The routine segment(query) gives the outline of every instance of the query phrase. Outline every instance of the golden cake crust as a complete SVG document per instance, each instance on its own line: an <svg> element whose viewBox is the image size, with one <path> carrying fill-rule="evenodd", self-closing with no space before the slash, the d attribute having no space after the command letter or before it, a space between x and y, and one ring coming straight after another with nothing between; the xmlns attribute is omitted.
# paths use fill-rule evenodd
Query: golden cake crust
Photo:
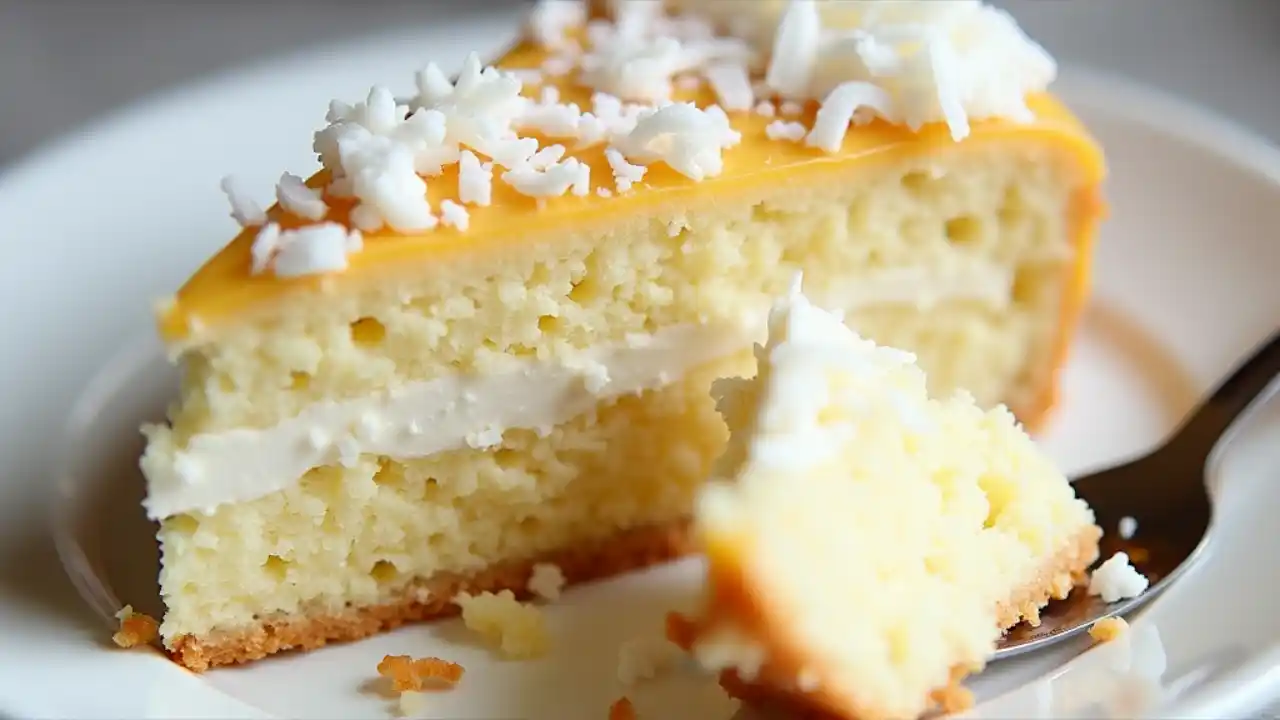
<svg viewBox="0 0 1280 720"><path fill-rule="evenodd" d="M253 628L198 637L190 634L177 636L166 650L174 661L198 673L209 668L252 661L286 650L311 650L329 643L361 639L411 622L455 616L460 610L451 600L459 593L497 592L508 588L523 600L532 596L526 585L536 563L552 563L560 567L568 585L609 577L681 557L696 551L687 519L674 522L624 531L592 546L567 548L530 559L501 563L471 576L439 575L407 586L394 601L376 605L350 608L339 613L326 612L272 617ZM424 589L426 601L418 599Z"/></svg>
<svg viewBox="0 0 1280 720"><path fill-rule="evenodd" d="M884 720L884 716L867 712L851 715L840 711L841 703L822 690L809 694L789 689L806 659L785 625L775 625L764 620L765 612L759 602L766 591L749 587L740 581L716 588L716 616L726 615L740 622L749 622L753 634L770 652L770 659L762 669L759 681L745 682L732 669L721 672L720 683L729 694L746 702L781 711L787 716L807 720ZM1087 569L1098 557L1098 543L1103 531L1094 524L1082 530L1056 554L1045 562L1033 580L1021 587L997 609L997 622L1004 631L1024 621L1037 625L1042 605L1053 599L1064 599L1075 586L1087 580ZM974 669L965 667L952 668L950 682L930 692L929 706L944 712L956 712L967 708L971 696L961 683Z"/></svg>

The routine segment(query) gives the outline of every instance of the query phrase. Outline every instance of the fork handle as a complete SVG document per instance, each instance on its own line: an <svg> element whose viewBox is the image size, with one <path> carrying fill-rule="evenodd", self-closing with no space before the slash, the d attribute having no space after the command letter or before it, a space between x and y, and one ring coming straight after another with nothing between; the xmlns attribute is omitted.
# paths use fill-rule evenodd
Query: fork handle
<svg viewBox="0 0 1280 720"><path fill-rule="evenodd" d="M1218 442L1231 426L1252 404L1259 399L1280 373L1280 330L1277 330L1229 375L1205 401L1196 409L1167 443L1164 448L1177 447L1180 455L1184 452L1190 457L1206 461Z"/></svg>

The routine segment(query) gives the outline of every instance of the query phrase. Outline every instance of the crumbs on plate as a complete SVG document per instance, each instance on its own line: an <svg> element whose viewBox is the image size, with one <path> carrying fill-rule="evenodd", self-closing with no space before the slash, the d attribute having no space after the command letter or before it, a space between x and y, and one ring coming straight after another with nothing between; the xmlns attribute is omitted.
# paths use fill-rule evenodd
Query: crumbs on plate
<svg viewBox="0 0 1280 720"><path fill-rule="evenodd" d="M158 622L149 615L135 612L130 605L126 605L116 613L116 617L119 621L119 627L112 637L113 643L122 648L130 648L149 645L159 637Z"/></svg>
<svg viewBox="0 0 1280 720"><path fill-rule="evenodd" d="M631 701L628 697L624 696L617 699L611 706L609 710L608 720L637 720L637 716L633 705Z"/></svg>
<svg viewBox="0 0 1280 720"><path fill-rule="evenodd" d="M1107 617L1096 622L1090 627L1089 632L1090 635L1096 643L1103 643L1110 642L1118 638L1126 632L1129 626L1127 622L1121 617Z"/></svg>
<svg viewBox="0 0 1280 720"><path fill-rule="evenodd" d="M454 687L461 679L465 670L462 665L435 657L415 659L407 655L386 655L377 666L377 674L390 680L395 691L400 692L417 692L426 689L445 689Z"/></svg>

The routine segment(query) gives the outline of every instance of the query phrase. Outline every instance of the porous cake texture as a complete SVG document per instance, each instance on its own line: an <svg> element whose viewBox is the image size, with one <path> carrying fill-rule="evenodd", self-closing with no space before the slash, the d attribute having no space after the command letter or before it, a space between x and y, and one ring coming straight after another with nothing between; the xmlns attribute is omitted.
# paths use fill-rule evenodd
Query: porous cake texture
<svg viewBox="0 0 1280 720"><path fill-rule="evenodd" d="M315 144L324 168L308 180L282 176L275 205L263 211L230 182L223 184L245 229L160 309L160 330L185 376L167 423L146 427L147 511L161 523L164 642L179 661L195 670L363 636L400 623L457 612L456 593L510 590L523 599L535 563L555 563L572 584L687 553L693 499L728 437L708 391L713 379L753 374L751 343L765 339L762 314L801 269L809 292L868 338L914 351L937 393L964 387L985 407L1004 402L1028 424L1045 416L1086 289L1089 247L1100 212L1101 153L1080 125L1044 88L1053 65L995 10L979 4L941 15L926 1L906 20L864 18L863 31L891 33L923 23L987 38L983 51L1036 73L981 75L982 58L964 61L981 96L940 104L925 90L941 86L915 62L878 70L884 82L833 73L835 67L778 62L758 33L789 46L824 28L813 2L794 2L765 29L733 31L693 12L671 17L651 3L615 3L614 16L588 21L584 4L540 3L526 39L491 68L472 56L454 82L433 65L418 74L416 96L398 99L380 87L355 106L335 101ZM784 140L774 124L784 119L805 131ZM662 62L636 63L647 47L664 53Z"/></svg>
<svg viewBox="0 0 1280 720"><path fill-rule="evenodd" d="M954 695L957 681L984 666L1003 630L1021 620L1037 622L1039 609L1051 598L1064 598L1097 557L1100 532L1089 509L1003 406L983 411L964 391L932 399L913 356L858 337L834 314L813 306L796 285L771 311L768 344L758 347L756 377L721 380L713 387L731 436L712 478L698 493L695 527L710 559L708 597L691 651L708 668L725 673L726 688L747 698L767 698L860 720L916 717Z"/></svg>

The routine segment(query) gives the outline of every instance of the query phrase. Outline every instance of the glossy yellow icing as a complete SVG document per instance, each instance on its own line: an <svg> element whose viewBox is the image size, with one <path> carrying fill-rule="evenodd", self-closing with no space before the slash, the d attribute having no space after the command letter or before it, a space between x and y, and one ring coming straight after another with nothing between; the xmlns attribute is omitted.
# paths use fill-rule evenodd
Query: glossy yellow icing
<svg viewBox="0 0 1280 720"><path fill-rule="evenodd" d="M944 125L930 125L918 132L879 121L849 130L840 152L829 154L797 143L766 138L765 127L773 120L751 113L732 113L730 122L742 135L742 143L724 152L724 172L697 183L660 164L650 167L642 182L625 194L599 198L594 189L601 186L613 189L612 175L601 146L569 154L591 165L592 191L587 197L554 197L542 203L516 192L495 177L491 207L470 207L470 227L466 232L444 227L418 234L364 233L364 250L351 256L348 270L333 275L286 278L250 273L250 250L258 228L247 228L198 270L159 313L160 335L168 342L182 342L196 325L208 328L232 322L243 312L260 307L287 292L318 287L322 281L342 283L391 267L434 259L444 262L454 253L492 250L567 226L606 223L617 217L689 205L695 198L735 196L761 192L777 185L816 182L825 174L847 171L852 165L873 163L929 153L955 144ZM1052 147L1076 164L1083 187L1097 185L1104 175L1104 156L1078 120L1059 100L1047 93L1027 98L1036 120L1023 125L1001 120L976 121L961 147L997 142L1030 142ZM457 170L455 165L428 181L428 196L436 209L443 199L457 199ZM534 46L517 46L496 64L505 68L538 68L545 55ZM590 107L590 89L558 81L562 101ZM326 220L347 224L352 202L327 197L331 209ZM286 229L311 223L271 207L267 215ZM706 106L716 101L708 90L678 93L675 99ZM323 171L308 180L310 187L323 188L329 179ZM817 104L811 104L798 119L811 127ZM541 88L532 87L525 92L534 98Z"/></svg>

